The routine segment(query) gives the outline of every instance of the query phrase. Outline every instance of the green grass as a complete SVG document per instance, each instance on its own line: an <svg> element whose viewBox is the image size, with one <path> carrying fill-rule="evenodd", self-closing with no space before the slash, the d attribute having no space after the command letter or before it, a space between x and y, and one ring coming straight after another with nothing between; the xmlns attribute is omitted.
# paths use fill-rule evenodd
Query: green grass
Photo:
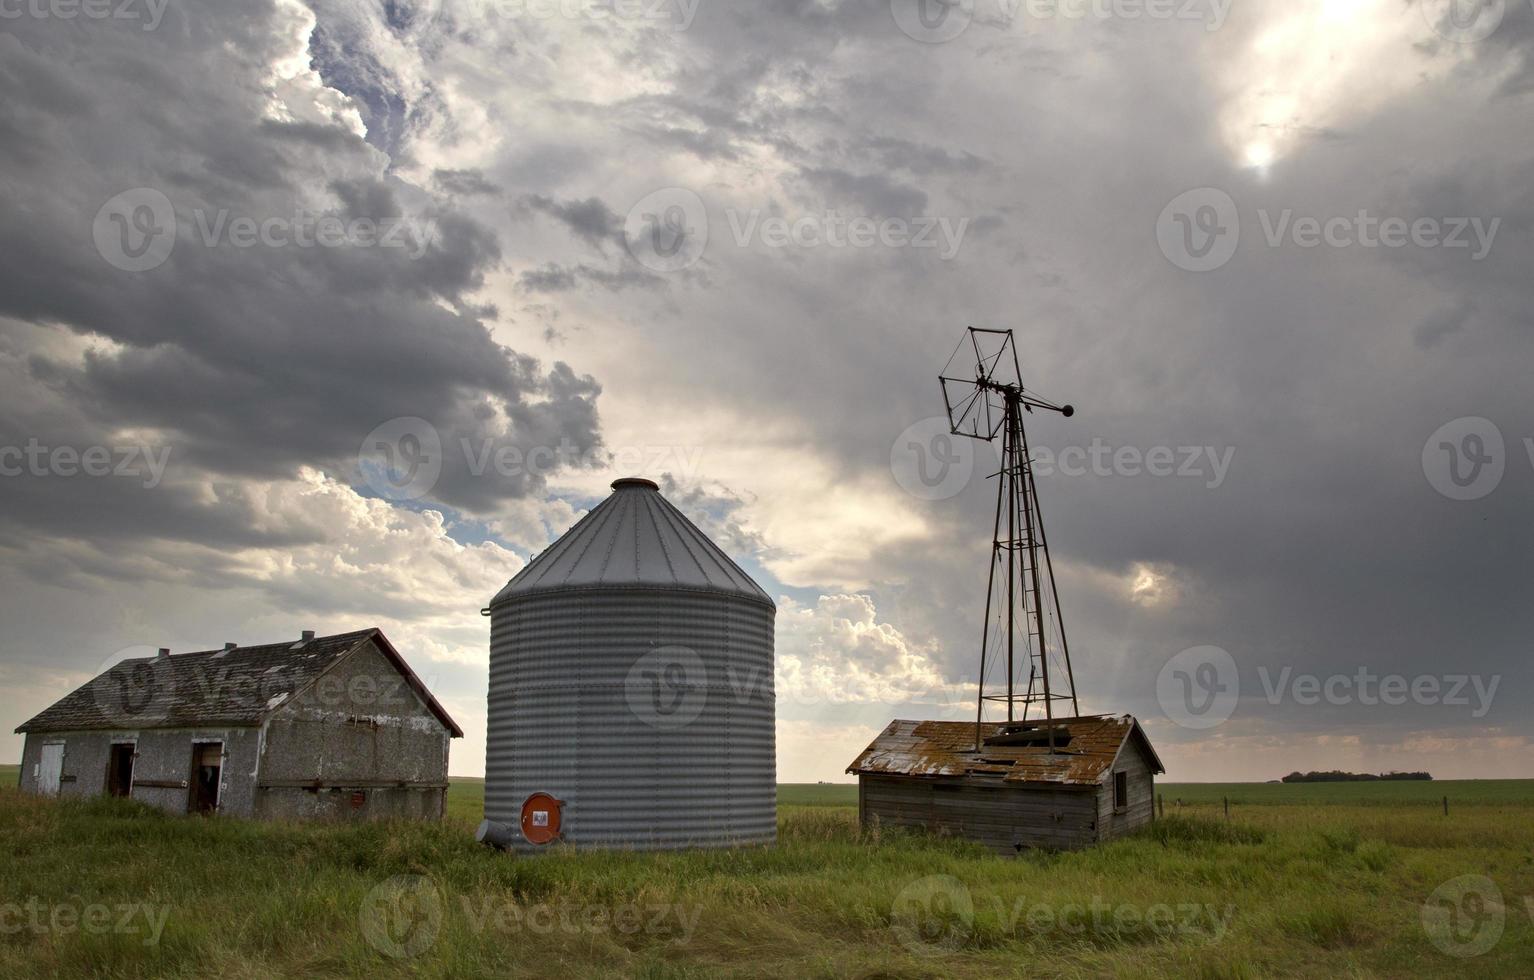
<svg viewBox="0 0 1534 980"><path fill-rule="evenodd" d="M856 806L858 797L856 784L795 783L778 785L777 801L780 806Z"/></svg>
<svg viewBox="0 0 1534 980"><path fill-rule="evenodd" d="M1157 791L1169 808L1179 799L1186 803L1220 803L1227 797L1233 805L1335 805L1442 806L1443 797L1448 797L1451 809L1457 805L1501 804L1534 805L1534 780L1465 780L1311 783L1166 783L1157 785Z"/></svg>
<svg viewBox="0 0 1534 980"><path fill-rule="evenodd" d="M0 976L216 977L731 976L888 977L1173 977L1534 975L1534 927L1523 897L1534 896L1534 805L1493 787L1446 819L1430 806L1332 800L1323 805L1278 800L1238 808L1228 823L1216 803L1192 801L1139 836L1082 852L997 858L961 841L858 829L854 807L837 803L856 788L810 785L780 787L779 844L770 848L667 854L555 851L529 858L495 853L471 840L484 792L481 780L453 780L448 819L439 824L295 825L166 816L125 801L55 802L25 797L0 780ZM1489 951L1472 959L1453 959L1435 947L1422 923L1423 904L1439 885L1466 873L1490 878L1501 894L1505 933ZM99 906L141 908L166 916L157 943L141 911L122 932L26 926L29 904L44 916Z"/></svg>

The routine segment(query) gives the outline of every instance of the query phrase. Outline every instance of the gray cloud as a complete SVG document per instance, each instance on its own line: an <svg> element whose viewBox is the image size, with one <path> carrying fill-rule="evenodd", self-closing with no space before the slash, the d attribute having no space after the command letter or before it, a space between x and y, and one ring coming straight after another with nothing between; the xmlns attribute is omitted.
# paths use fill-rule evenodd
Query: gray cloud
<svg viewBox="0 0 1534 980"><path fill-rule="evenodd" d="M459 169L436 169L433 174L433 182L448 193L467 196L495 196L501 193L501 188L487 179L481 171L474 169L463 170Z"/></svg>
<svg viewBox="0 0 1534 980"><path fill-rule="evenodd" d="M623 219L598 198L592 197L576 201L558 201L543 195L527 195L518 204L527 211L535 211L554 217L579 239L600 250L615 245L622 247Z"/></svg>
<svg viewBox="0 0 1534 980"><path fill-rule="evenodd" d="M803 171L804 180L823 195L831 205L855 205L874 217L910 217L924 215L928 196L918 188L898 183L883 174L855 174L836 168L814 168Z"/></svg>
<svg viewBox="0 0 1534 980"><path fill-rule="evenodd" d="M858 19L843 4L830 19L743 13L709 20L673 43L682 66L641 104L684 114L693 136L647 166L652 187L681 183L694 158L730 163L754 152L776 160L791 176L744 190L725 176L697 189L716 213L708 255L714 290L625 295L623 317L646 323L649 352L672 370L652 380L654 398L716 399L744 415L790 425L850 481L886 470L891 443L905 425L941 411L933 376L966 323L1018 329L1028 380L1082 408L1076 420L1038 420L1036 437L1053 445L1233 447L1230 478L1215 490L1195 481L1116 475L1041 480L1056 554L1075 569L1063 586L1086 689L1100 707L1160 713L1145 697L1166 657L1196 643L1225 645L1246 668L1349 669L1362 663L1413 673L1462 668L1508 675L1496 721L1518 727L1513 689L1529 684L1520 637L1534 624L1514 595L1529 532L1515 517L1531 478L1518 441L1534 429L1520 367L1529 357L1524 231L1534 213L1523 192L1528 154L1512 135L1528 115L1502 85L1474 85L1519 57L1498 40L1460 73L1436 68L1448 54L1404 46L1381 57L1413 60L1434 77L1351 113L1340 82L1333 115L1290 126L1254 125L1252 137L1290 141L1266 175L1248 167L1220 131L1226 87L1252 40L1281 7L1250 8L1211 38L1196 25L1117 24L1038 34L979 26L949 45L915 46L884 19ZM907 635L936 635L953 675L973 670L990 494L979 479L958 499L917 507L931 537L878 550L856 570ZM788 215L840 203L882 214L971 214L979 224L949 265L909 251L771 253L721 245L724 206ZM1450 250L1268 247L1257 212L1348 217L1363 207L1378 215L1502 217L1501 238L1484 262ZM1159 210L1178 193L1207 184L1226 188L1241 207L1242 246L1227 268L1203 276L1182 272L1159 253L1153 231ZM1422 474L1423 443L1442 422L1473 413L1498 420L1510 446L1504 486L1469 505L1441 498ZM1132 603L1128 586L1142 564L1175 577L1181 598L1158 609ZM1321 729L1338 719L1289 704L1260 709L1281 730ZM1400 730L1435 720L1430 709L1357 720ZM628 120L641 102L584 106L591 119ZM828 43L845 45L846 61L818 60Z"/></svg>
<svg viewBox="0 0 1534 980"><path fill-rule="evenodd" d="M268 21L273 8L231 3L188 14L188 36L95 24L88 33L49 23L23 22L7 37L8 125L29 132L25 151L10 151L12 192L0 204L10 234L0 245L0 313L20 321L55 325L97 341L83 349L36 351L25 357L25 381L73 405L87 428L53 437L74 444L126 429L153 429L171 445L180 471L280 479L307 465L353 474L363 435L392 418L419 415L438 427L446 445L557 446L566 440L582 453L599 445L595 382L559 364L551 370L494 342L484 318L495 309L474 299L502 258L495 230L398 176L386 158L335 119L274 119L254 80L281 51ZM172 201L177 227L175 248L163 266L139 273L114 269L92 246L92 216L111 196L134 187L156 187ZM327 220L406 228L396 245L321 247L287 238L240 247L229 223L242 217L289 222ZM542 474L473 473L463 452L448 451L433 498L468 511L492 513L502 500L541 490ZM123 527L208 540L241 538L238 513L190 505L170 489L121 505L155 512ZM69 515L116 488L109 482L58 494L9 482L6 519L50 521L62 531ZM449 193L487 189L460 173L445 177ZM222 60L228 43L248 53L243 76ZM20 444L36 432L7 425L6 444ZM80 78L120 80L81 91ZM172 48L179 72L165 67Z"/></svg>

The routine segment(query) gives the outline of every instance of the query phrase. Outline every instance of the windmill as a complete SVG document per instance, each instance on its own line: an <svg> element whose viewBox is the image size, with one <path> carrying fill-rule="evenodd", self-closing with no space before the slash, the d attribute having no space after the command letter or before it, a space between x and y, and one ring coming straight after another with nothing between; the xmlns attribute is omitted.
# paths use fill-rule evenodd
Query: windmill
<svg viewBox="0 0 1534 980"><path fill-rule="evenodd" d="M952 433L999 445L1001 458L982 641L976 717L976 751L980 752L987 702L1005 704L1006 724L989 744L1039 744L1055 748L1056 703L1069 702L1069 718L1080 714L1048 545L1040 512L1023 415L1040 409L1071 417L1075 409L1043 398L1024 388L1012 331L969 327L939 376ZM988 686L987 671L1005 668L1004 694ZM971 353L974 361L972 377L950 375L956 361L967 364ZM1031 710L1040 712L1042 723L1028 721Z"/></svg>

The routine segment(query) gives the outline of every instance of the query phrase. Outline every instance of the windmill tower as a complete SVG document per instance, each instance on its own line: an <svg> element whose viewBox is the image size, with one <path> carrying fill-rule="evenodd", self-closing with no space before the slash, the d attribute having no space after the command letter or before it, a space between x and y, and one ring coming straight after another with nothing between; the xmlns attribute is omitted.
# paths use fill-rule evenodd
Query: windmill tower
<svg viewBox="0 0 1534 980"><path fill-rule="evenodd" d="M1055 717L1077 717L1080 713L1048 544L1041 515L1023 416L1040 409L1071 417L1075 409L1043 398L1023 387L1013 332L969 327L939 377L953 434L1000 445L1000 458L984 625L982 635L975 736L975 751L980 751L987 706L1004 706L1006 726L986 741L990 744L1040 744L1055 749Z"/></svg>
<svg viewBox="0 0 1534 980"><path fill-rule="evenodd" d="M981 647L976 722L894 719L846 768L858 777L860 825L911 828L960 836L1006 854L1087 846L1126 834L1155 820L1155 776L1166 771L1137 720L1127 714L1081 716L1024 423L1025 415L1041 410L1073 416L1072 406L1057 404L1024 387L1012 332L970 327L940 377L952 433L990 443L998 450L1000 463Z"/></svg>

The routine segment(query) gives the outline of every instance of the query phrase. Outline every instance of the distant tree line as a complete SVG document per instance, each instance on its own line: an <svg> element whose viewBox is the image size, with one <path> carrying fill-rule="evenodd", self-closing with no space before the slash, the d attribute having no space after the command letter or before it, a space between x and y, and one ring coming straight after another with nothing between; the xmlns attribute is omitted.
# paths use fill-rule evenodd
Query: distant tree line
<svg viewBox="0 0 1534 980"><path fill-rule="evenodd" d="M1368 781L1429 781L1433 778L1428 772L1390 772L1378 774L1368 773L1356 773L1335 770L1329 771L1293 772L1281 779L1283 783L1343 782Z"/></svg>

